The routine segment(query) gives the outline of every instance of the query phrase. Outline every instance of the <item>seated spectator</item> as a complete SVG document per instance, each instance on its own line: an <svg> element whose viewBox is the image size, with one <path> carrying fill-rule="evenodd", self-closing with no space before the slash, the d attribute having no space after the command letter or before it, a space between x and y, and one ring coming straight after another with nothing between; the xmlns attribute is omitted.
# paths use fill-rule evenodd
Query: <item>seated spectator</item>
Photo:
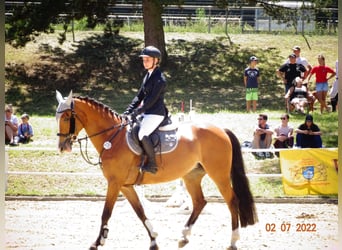
<svg viewBox="0 0 342 250"><path fill-rule="evenodd" d="M336 61L335 67L336 77L332 85L330 91L329 89L329 94L332 108L332 112L336 112L338 105L338 61Z"/></svg>
<svg viewBox="0 0 342 250"><path fill-rule="evenodd" d="M306 117L305 122L299 126L296 130L297 135L296 136L296 146L302 148L322 148L321 132L318 126L314 123L313 124L313 119L312 115L308 114Z"/></svg>
<svg viewBox="0 0 342 250"><path fill-rule="evenodd" d="M294 142L293 131L293 127L288 125L289 119L289 115L287 114L283 114L280 119L281 119L281 124L276 128L275 129L275 138L274 147L277 148L289 148L293 147Z"/></svg>
<svg viewBox="0 0 342 250"><path fill-rule="evenodd" d="M289 89L286 95L285 94L285 99L290 101L290 105L291 103L295 108L296 111L302 114L305 114L305 110L304 110L308 103L308 98L307 100L308 94L308 93L307 89L305 85L303 85L303 81L300 77L296 77L294 81L295 85Z"/></svg>
<svg viewBox="0 0 342 250"><path fill-rule="evenodd" d="M254 131L252 146L253 149L266 149L271 147L272 141L272 137L273 131L272 131L267 123L268 117L266 114L259 114L258 120L258 124ZM269 152L257 152L257 156L261 158L270 158L274 155Z"/></svg>
<svg viewBox="0 0 342 250"><path fill-rule="evenodd" d="M28 143L31 139L33 135L33 130L32 126L29 122L29 115L27 114L23 114L21 117L22 122L21 123L18 128L18 130L19 142L24 143Z"/></svg>
<svg viewBox="0 0 342 250"><path fill-rule="evenodd" d="M17 146L18 144L17 140L16 142L15 139L16 135L17 137L18 129L18 121L17 117L13 114L13 110L12 105L8 104L10 105L6 105L5 110L5 144L9 144L11 146Z"/></svg>

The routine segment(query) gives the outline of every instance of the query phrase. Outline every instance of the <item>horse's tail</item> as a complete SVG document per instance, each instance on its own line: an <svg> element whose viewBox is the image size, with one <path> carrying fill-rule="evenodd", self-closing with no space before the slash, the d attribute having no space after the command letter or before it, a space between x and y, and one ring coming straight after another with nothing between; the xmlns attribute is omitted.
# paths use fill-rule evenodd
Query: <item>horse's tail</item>
<svg viewBox="0 0 342 250"><path fill-rule="evenodd" d="M228 135L231 141L232 145L232 168L231 172L232 184L234 192L238 201L239 216L241 225L241 227L246 227L247 225L251 225L255 224L258 220L254 200L251 191L250 192L249 182L245 172L244 164L242 156L241 147L239 142L236 136L229 129L225 129L226 134Z"/></svg>

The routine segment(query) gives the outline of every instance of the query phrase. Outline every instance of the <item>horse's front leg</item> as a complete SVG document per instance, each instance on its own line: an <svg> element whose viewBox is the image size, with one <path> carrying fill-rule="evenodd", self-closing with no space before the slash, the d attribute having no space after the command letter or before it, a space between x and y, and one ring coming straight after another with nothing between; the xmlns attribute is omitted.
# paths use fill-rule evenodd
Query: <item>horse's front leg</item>
<svg viewBox="0 0 342 250"><path fill-rule="evenodd" d="M119 192L120 189L118 184L113 181L112 181L108 183L108 187L107 192L105 203L102 215L102 219L99 236L98 237L96 241L91 245L90 250L97 250L99 245L104 245L106 238L107 238L109 229L108 228L108 220L110 219L114 205L117 199Z"/></svg>
<svg viewBox="0 0 342 250"><path fill-rule="evenodd" d="M127 199L142 222L148 233L150 238L150 250L157 250L159 249L157 243L156 244L156 239L158 235L153 229L151 222L148 219L145 214L144 209L136 192L133 186L129 185L130 186L122 186L121 191Z"/></svg>
<svg viewBox="0 0 342 250"><path fill-rule="evenodd" d="M178 243L179 248L183 248L189 241L188 236L190 236L192 227L198 218L201 212L207 203L204 197L201 186L201 182L203 177L206 173L200 168L196 168L189 173L185 176L183 178L184 183L191 197L193 206L193 210L182 232L181 238Z"/></svg>

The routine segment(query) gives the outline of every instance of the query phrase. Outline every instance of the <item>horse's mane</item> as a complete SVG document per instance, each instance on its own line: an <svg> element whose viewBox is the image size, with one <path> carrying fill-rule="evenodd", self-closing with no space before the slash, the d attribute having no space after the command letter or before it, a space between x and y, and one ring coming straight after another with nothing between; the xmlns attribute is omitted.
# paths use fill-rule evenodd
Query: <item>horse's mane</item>
<svg viewBox="0 0 342 250"><path fill-rule="evenodd" d="M78 99L81 101L83 101L95 106L107 113L111 114L113 116L119 117L119 115L116 111L112 109L107 105L103 104L102 102L98 101L93 98L86 96L78 96L73 98Z"/></svg>

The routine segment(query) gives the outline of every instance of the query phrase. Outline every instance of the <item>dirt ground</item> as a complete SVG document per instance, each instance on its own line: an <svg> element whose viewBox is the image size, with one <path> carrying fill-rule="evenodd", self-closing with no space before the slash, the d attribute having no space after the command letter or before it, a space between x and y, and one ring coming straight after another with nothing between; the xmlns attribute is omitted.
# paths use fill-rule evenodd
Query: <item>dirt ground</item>
<svg viewBox="0 0 342 250"><path fill-rule="evenodd" d="M5 203L6 228L6 249L30 249L38 250L69 249L88 249L91 243L97 238L104 201L86 201L82 200L70 201L34 201L12 200ZM255 225L240 230L241 238L239 242L239 249L251 249L255 250L270 249L320 250L324 249L337 250L338 234L338 204L292 204L288 203L276 204L256 203L259 222ZM230 215L225 204L217 202L209 202L193 228L189 243L183 250L194 250L225 249L229 245L231 232L230 225ZM128 203L124 200L116 203L109 225L109 235L105 245L98 249L129 249L134 250L149 249L149 240L146 232L141 223ZM174 207L167 207L165 202L151 202L145 201L144 204L146 212L158 234L157 242L161 250L171 250L178 249L178 241L183 227L189 215L189 211Z"/></svg>

